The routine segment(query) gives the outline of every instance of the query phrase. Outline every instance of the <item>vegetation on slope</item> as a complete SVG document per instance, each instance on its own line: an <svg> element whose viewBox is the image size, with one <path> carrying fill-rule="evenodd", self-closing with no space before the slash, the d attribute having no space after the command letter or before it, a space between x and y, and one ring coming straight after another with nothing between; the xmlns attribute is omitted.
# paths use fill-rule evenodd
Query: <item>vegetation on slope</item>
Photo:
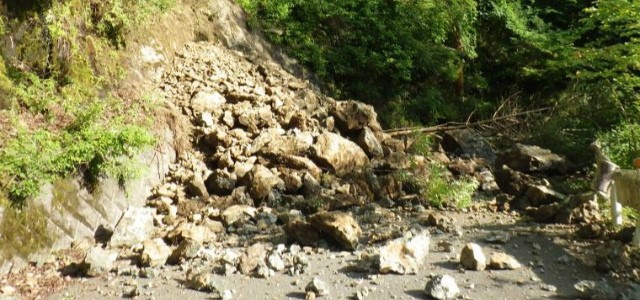
<svg viewBox="0 0 640 300"><path fill-rule="evenodd" d="M0 10L0 40L7 41L0 57L0 189L0 198L8 198L0 202L20 206L29 198L37 194L42 183L74 173L81 173L90 185L106 173L124 180L136 174L136 168L126 160L140 149L154 143L153 135L145 128L144 114L131 113L141 111L146 103L134 103L132 99L123 99L112 92L126 73L120 62L121 49L126 47L125 36L158 13L166 10L174 4L174 0L145 0L135 1L113 0L104 1L82 0L57 1L37 0L8 0Z"/></svg>

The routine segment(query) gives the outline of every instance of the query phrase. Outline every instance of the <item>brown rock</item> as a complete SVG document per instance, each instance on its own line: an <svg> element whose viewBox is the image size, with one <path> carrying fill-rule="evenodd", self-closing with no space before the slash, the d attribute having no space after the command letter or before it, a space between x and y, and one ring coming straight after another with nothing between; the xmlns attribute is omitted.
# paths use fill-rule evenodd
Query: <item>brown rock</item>
<svg viewBox="0 0 640 300"><path fill-rule="evenodd" d="M520 268L521 264L512 256L502 252L497 252L492 254L490 258L489 267L492 269L502 270L507 269L514 270Z"/></svg>
<svg viewBox="0 0 640 300"><path fill-rule="evenodd" d="M351 213L336 211L331 212L319 212L309 217L309 220L312 226L313 226L322 232L330 236L346 249L351 250L355 250L359 243L359 239L362 234L361 228L353 217Z"/></svg>
<svg viewBox="0 0 640 300"><path fill-rule="evenodd" d="M284 184L280 178L274 174L267 168L261 165L255 165L250 174L250 179L251 183L249 191L250 194L253 199L256 200L266 199L269 195L274 187L279 186L283 188Z"/></svg>
<svg viewBox="0 0 640 300"><path fill-rule="evenodd" d="M375 132L381 132L381 127L377 120L377 115L372 105L369 105L355 101L338 101L329 113L334 117L336 125L343 131L358 131L368 126Z"/></svg>
<svg viewBox="0 0 640 300"><path fill-rule="evenodd" d="M341 176L349 174L361 172L369 163L369 159L363 150L356 144L334 133L324 133L318 137L315 145L311 147L312 158L322 167L329 168L334 171L336 175Z"/></svg>
<svg viewBox="0 0 640 300"><path fill-rule="evenodd" d="M318 230L306 221L300 220L292 220L285 225L285 230L289 239L293 242L299 243L300 245L307 246L313 246L317 244L320 239L320 234Z"/></svg>
<svg viewBox="0 0 640 300"><path fill-rule="evenodd" d="M261 243L256 243L247 248L240 258L239 263L239 269L241 273L245 275L249 275L253 273L260 263L264 263L267 253L265 245Z"/></svg>
<svg viewBox="0 0 640 300"><path fill-rule="evenodd" d="M473 243L468 243L462 250L460 257L460 262L464 267L468 269L481 271L485 269L487 264L486 257L483 252L482 247L477 244Z"/></svg>

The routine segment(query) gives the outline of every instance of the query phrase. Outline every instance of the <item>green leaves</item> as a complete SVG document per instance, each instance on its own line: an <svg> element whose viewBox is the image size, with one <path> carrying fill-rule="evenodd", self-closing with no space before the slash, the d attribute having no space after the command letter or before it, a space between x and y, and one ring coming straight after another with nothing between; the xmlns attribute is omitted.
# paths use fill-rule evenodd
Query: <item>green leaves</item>
<svg viewBox="0 0 640 300"><path fill-rule="evenodd" d="M129 179L137 174L130 160L137 150L154 144L154 138L144 129L131 125L124 125L112 124L105 126L92 123L71 132L64 131L58 134L43 130L32 132L20 131L16 138L8 142L0 151L0 174L7 174L11 179L6 186L9 197L15 205L22 205L27 198L37 195L40 187L43 183L72 174L78 168L88 170L88 175L94 179L104 175L114 175L121 180Z"/></svg>

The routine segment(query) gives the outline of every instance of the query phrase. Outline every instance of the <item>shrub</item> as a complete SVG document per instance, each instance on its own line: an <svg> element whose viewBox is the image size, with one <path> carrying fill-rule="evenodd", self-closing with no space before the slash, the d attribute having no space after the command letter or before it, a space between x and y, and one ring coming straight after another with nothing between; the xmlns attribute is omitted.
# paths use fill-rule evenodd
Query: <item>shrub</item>
<svg viewBox="0 0 640 300"><path fill-rule="evenodd" d="M633 123L627 122L620 125L605 133L599 134L598 137L602 144L604 153L609 159L623 168L631 169L633 160L640 157L640 123Z"/></svg>

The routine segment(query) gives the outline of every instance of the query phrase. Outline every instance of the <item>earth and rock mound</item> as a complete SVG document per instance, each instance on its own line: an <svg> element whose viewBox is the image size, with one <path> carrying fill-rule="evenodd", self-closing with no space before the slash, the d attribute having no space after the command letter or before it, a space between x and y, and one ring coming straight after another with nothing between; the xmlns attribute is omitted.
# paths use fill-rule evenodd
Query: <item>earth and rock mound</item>
<svg viewBox="0 0 640 300"><path fill-rule="evenodd" d="M260 299L488 299L492 298L535 299L562 297L589 299L637 299L639 290L621 283L639 281L637 252L623 244L629 240L628 234L613 235L606 228L592 193L567 193L556 188L569 178L583 175L564 158L540 147L518 144L497 154L481 135L472 129L440 132L430 153L412 153L416 135L393 136L382 129L372 106L356 101L339 101L321 94L313 85L285 71L277 62L229 49L218 42L192 42L178 52L158 85L167 106L187 122L181 133L191 141L184 147L163 183L155 187L145 207L129 207L114 228L103 226L94 237L75 241L70 248L34 258L26 272L15 272L0 282L0 299L36 298L61 299L115 298L166 299L185 298ZM472 178L478 185L471 207L433 209L419 188L400 173L405 172L414 178L428 178L431 164L447 166L444 176ZM584 238L603 238L611 241L575 240L576 236Z"/></svg>

